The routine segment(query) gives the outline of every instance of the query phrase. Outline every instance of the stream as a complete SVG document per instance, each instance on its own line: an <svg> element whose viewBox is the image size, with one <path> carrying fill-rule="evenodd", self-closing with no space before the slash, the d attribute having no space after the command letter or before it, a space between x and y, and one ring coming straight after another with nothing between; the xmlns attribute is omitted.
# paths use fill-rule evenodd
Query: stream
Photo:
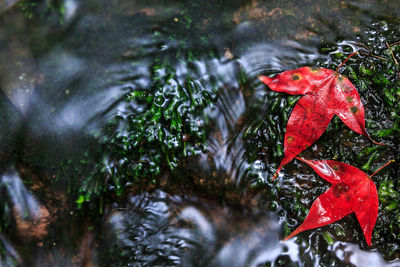
<svg viewBox="0 0 400 267"><path fill-rule="evenodd" d="M400 41L400 2L395 0L383 1L269 1L253 0L249 1L75 0L4 0L0 7L0 266L296 266L400 266L400 157L400 84L399 67L392 58L400 59L400 46L393 45L391 53L385 45ZM372 247L368 247L354 213L328 226L306 231L287 241L281 241L303 222L313 201L331 186L305 165L296 159L285 167L275 181L271 179L283 156L283 138L288 117L299 97L271 91L256 76L271 75L308 65L335 69L351 53L359 49L377 56L358 55L350 59L341 72L358 88L365 110L367 130L372 137L388 146L377 146L350 130L336 117L321 138L301 156L317 159L336 159L355 166L370 174L392 158L398 161L374 177L381 203L372 241Z"/></svg>

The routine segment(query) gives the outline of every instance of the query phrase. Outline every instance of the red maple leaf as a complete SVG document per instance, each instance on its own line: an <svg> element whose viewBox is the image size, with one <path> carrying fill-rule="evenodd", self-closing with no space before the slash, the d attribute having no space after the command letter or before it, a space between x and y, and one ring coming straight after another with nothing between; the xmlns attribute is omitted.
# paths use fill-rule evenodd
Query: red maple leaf
<svg viewBox="0 0 400 267"><path fill-rule="evenodd" d="M331 160L316 161L297 157L296 158L306 163L313 168L320 177L332 184L330 188L316 199L312 205L308 214L305 220L297 229L284 239L285 241L303 231L327 225L341 219L350 213L354 212L359 223L360 224L368 245L371 246L371 238L373 229L377 218L378 208L378 196L376 187L371 178L375 174L394 160L390 161L373 174L369 176L357 168L347 164Z"/></svg>
<svg viewBox="0 0 400 267"><path fill-rule="evenodd" d="M333 116L336 115L351 129L356 132L363 135L376 144L381 144L374 141L370 138L365 128L364 109L357 91L353 84L345 77L335 71L323 68L302 67L297 69L286 71L273 77L259 76L259 79L267 85L271 90L279 92L285 92L294 95L300 94L305 95L296 104L291 114L287 124L284 140L284 156L273 178L275 178L283 166L287 164L301 152L310 146L320 137L327 127Z"/></svg>

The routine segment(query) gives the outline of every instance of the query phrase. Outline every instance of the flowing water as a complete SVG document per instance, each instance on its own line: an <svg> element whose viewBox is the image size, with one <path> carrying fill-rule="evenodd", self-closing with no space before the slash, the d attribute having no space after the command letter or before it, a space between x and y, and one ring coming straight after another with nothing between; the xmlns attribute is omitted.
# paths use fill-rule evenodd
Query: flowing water
<svg viewBox="0 0 400 267"><path fill-rule="evenodd" d="M261 74L268 75L303 66L319 66L334 69L353 51L360 49L386 59L361 55L352 58L342 72L357 86L366 110L367 128L373 137L389 145L383 147L375 146L363 137L351 132L335 118L322 138L302 155L317 159L334 158L356 166L370 173L391 158L399 159L400 139L399 121L400 83L399 69L386 45L400 41L400 4L397 0L387 1L160 1L87 0L17 1L7 0L0 3L0 215L0 266L400 266L399 164L395 163L374 177L381 202L372 247L368 247L354 214L328 226L305 232L285 242L280 241L303 222L314 199L330 187L310 169L297 161L288 164L274 183L271 178L283 155L283 135L288 116L299 97L272 92L256 78ZM392 45L393 57L400 60L400 47Z"/></svg>

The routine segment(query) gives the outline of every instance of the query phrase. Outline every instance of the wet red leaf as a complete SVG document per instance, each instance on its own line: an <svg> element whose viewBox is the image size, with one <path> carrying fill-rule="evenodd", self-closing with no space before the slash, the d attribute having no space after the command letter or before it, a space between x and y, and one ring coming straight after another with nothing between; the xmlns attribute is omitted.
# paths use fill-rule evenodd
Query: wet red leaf
<svg viewBox="0 0 400 267"><path fill-rule="evenodd" d="M378 196L376 187L371 178L366 174L357 168L347 164L331 160L316 161L297 157L300 160L306 163L313 168L320 177L332 184L330 188L316 199L312 205L308 214L304 222L293 232L284 240L286 240L294 236L303 231L320 227L332 223L341 219L350 213L354 212L366 239L368 245L371 246L371 238L373 229L377 218L378 208Z"/></svg>
<svg viewBox="0 0 400 267"><path fill-rule="evenodd" d="M289 118L284 139L284 156L276 172L275 177L284 165L288 163L301 152L313 144L324 132L333 116L336 115L351 129L356 132L363 135L376 144L378 144L370 138L365 128L364 109L357 91L353 84L345 77L335 71L322 68L317 68L304 67L293 70L286 71L273 77L259 76L260 80L266 84L272 91L284 92L295 95L301 94L304 95L296 104Z"/></svg>

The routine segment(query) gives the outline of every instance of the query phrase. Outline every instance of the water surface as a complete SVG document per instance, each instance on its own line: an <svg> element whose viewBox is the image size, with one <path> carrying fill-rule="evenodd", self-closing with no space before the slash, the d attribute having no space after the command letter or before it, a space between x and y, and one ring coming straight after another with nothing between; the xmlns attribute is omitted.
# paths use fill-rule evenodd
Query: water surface
<svg viewBox="0 0 400 267"><path fill-rule="evenodd" d="M0 229L1 265L8 266L339 266L400 266L399 230L397 224L399 207L385 208L397 198L399 165L395 164L375 180L381 196L381 205L372 247L367 246L354 215L328 226L305 232L285 242L280 241L303 222L313 200L329 187L308 168L296 161L287 166L274 183L271 178L283 155L283 136L286 123L297 97L272 92L256 78L259 74L270 75L302 66L319 66L334 69L352 52L364 43L376 55L393 60L384 43L400 41L399 1L192 1L44 1L36 6L26 6L27 1L6 1L0 5L0 122L0 168L1 208ZM351 132L336 119L319 141L303 155L313 158L334 158L359 167L369 173L395 156L400 148L397 129L385 136L380 131L397 127L396 107L381 92L397 87L395 74L385 73L388 85L380 85L378 78L369 85L359 74L358 66L386 70L388 62L362 55L349 61L342 74L348 76L359 90L366 112L367 127L379 140L388 143L387 148L376 148L364 138ZM390 197L384 198L385 187L394 190ZM398 73L398 66L390 62L391 69ZM394 225L390 231L384 227L389 224ZM399 58L400 49L393 52Z"/></svg>

